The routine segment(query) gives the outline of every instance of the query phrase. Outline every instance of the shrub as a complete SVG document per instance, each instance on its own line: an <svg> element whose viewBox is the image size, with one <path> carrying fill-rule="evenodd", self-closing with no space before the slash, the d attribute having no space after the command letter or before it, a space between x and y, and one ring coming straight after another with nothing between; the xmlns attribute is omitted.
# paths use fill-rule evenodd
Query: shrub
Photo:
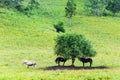
<svg viewBox="0 0 120 80"><path fill-rule="evenodd" d="M32 14L32 10L34 9L38 9L39 7L39 3L35 0L30 0L28 3L27 7L22 4L23 3L21 2L25 0L2 0L0 2L0 6L3 7L16 9L16 10L25 14L28 15Z"/></svg>
<svg viewBox="0 0 120 80"><path fill-rule="evenodd" d="M56 32L60 33L58 32L63 32L64 34L65 30L63 27L63 22L59 22L58 24L54 24L54 28L56 29Z"/></svg>
<svg viewBox="0 0 120 80"><path fill-rule="evenodd" d="M19 5L20 5L20 3L24 0L1 0L0 3L1 6L4 7L10 8L14 8Z"/></svg>

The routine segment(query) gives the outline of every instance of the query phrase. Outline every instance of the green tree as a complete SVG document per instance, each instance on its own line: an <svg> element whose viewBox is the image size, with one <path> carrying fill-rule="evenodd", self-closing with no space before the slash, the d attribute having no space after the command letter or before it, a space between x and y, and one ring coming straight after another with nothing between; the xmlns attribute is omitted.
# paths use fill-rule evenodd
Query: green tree
<svg viewBox="0 0 120 80"><path fill-rule="evenodd" d="M89 10L91 14L99 15L100 13L100 5L101 1L99 0L85 0L84 4L85 2L85 7L88 12Z"/></svg>
<svg viewBox="0 0 120 80"><path fill-rule="evenodd" d="M120 0L109 0L107 5L106 8L108 10L112 12L113 12L114 16L115 16L116 13L120 11Z"/></svg>
<svg viewBox="0 0 120 80"><path fill-rule="evenodd" d="M72 18L74 14L75 16L76 11L75 13L76 7L76 3L75 5L74 0L68 0L67 4L65 8L66 16L68 19L68 24L70 28L72 24Z"/></svg>
<svg viewBox="0 0 120 80"><path fill-rule="evenodd" d="M106 7L108 4L109 0L84 0L85 6L85 10L91 14L94 14L98 16L101 15L105 16L103 15L107 15L106 11Z"/></svg>
<svg viewBox="0 0 120 80"><path fill-rule="evenodd" d="M85 39L86 38L82 35L74 34L63 34L65 35L58 36L56 40L55 51L55 55L56 53L59 57L60 56L64 57L68 59L72 59L72 66L74 66L75 58L84 57L92 57L96 55L96 53L93 49L89 41Z"/></svg>
<svg viewBox="0 0 120 80"><path fill-rule="evenodd" d="M0 5L3 7L11 8L15 8L16 6L20 5L20 3L24 0L0 0Z"/></svg>

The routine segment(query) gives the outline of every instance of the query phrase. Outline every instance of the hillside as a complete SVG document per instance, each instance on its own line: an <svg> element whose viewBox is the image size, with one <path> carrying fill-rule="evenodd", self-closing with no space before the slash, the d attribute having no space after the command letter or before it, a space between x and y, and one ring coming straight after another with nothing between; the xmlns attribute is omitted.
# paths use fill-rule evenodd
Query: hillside
<svg viewBox="0 0 120 80"><path fill-rule="evenodd" d="M119 60L120 54L120 18L118 17L107 16L105 17L92 16L88 16L84 14L83 5L83 0L80 0L76 1L77 5L77 13L75 17L73 18L72 27L68 27L67 24L67 20L65 17L65 12L64 8L66 4L67 0L37 0L40 2L41 6L41 13L30 16L27 16L22 13L19 12L12 9L10 9L0 8L0 62L1 60L0 67L0 80L39 80L37 79L44 80L73 80L77 79L84 80L113 80L120 79L119 77L120 69L120 64ZM66 70L45 70L41 69L44 68L57 65L54 61L56 57L56 55L54 55L54 47L55 43L54 39L55 39L57 35L64 34L62 33L56 33L53 24L57 23L58 21L62 21L64 22L64 26L66 30L66 33L74 33L81 34L85 35L86 38L90 40L93 46L97 52L97 56L93 58L94 62L93 67L99 66L108 67L108 69L83 70L70 70L72 71ZM26 69L26 66L21 64L23 60L32 60L37 62L38 63L37 68L34 68ZM80 62L76 59L75 65L78 66L82 66L82 63ZM66 64L68 67L71 63L70 59ZM87 66L90 64L86 64Z"/></svg>

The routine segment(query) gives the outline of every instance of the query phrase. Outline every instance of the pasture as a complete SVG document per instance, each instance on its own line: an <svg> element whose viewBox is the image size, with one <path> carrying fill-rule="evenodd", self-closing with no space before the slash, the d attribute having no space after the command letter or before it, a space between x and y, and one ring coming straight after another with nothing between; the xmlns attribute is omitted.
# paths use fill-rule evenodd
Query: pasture
<svg viewBox="0 0 120 80"><path fill-rule="evenodd" d="M5 13L0 13L0 80L118 80L120 79L119 74L120 76L120 18L118 17L106 16L108 17L87 16L82 13L83 9L80 6L84 5L78 1L77 2L79 8L78 9L78 13L73 19L72 27L68 27L67 24L67 20L64 16L64 7L66 4L67 0L45 0L40 4L44 6L43 11L47 11L44 14L34 15L30 17L26 16L23 14L10 9L8 9L0 8L0 12L4 12ZM87 68L87 69L82 68L82 62L81 62L76 59L75 64L76 68L72 68L68 67L71 65L71 60L69 60L64 64L69 68L56 68L57 64L55 62L56 56L54 53L54 47L55 43L54 39L55 39L57 35L60 35L64 33L56 33L53 24L57 23L59 21L64 21L64 25L66 30L66 33L74 33L81 34L85 35L86 38L91 41L92 44L97 53L97 56L93 57L93 64L91 69ZM21 63L25 60L32 60L37 62L37 66L36 68L32 67L28 68L24 65ZM89 67L89 62L88 64L84 64ZM47 13L51 13L50 15ZM57 7L56 9L54 8Z"/></svg>

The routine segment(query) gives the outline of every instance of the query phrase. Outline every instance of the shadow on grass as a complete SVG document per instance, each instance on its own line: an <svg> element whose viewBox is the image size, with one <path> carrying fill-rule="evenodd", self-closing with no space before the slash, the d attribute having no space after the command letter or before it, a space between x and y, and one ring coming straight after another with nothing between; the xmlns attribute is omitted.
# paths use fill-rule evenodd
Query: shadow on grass
<svg viewBox="0 0 120 80"><path fill-rule="evenodd" d="M71 66L51 66L49 67L43 68L41 69L48 70L87 70L100 69L107 69L109 68L105 66L101 66L91 67L83 67Z"/></svg>

